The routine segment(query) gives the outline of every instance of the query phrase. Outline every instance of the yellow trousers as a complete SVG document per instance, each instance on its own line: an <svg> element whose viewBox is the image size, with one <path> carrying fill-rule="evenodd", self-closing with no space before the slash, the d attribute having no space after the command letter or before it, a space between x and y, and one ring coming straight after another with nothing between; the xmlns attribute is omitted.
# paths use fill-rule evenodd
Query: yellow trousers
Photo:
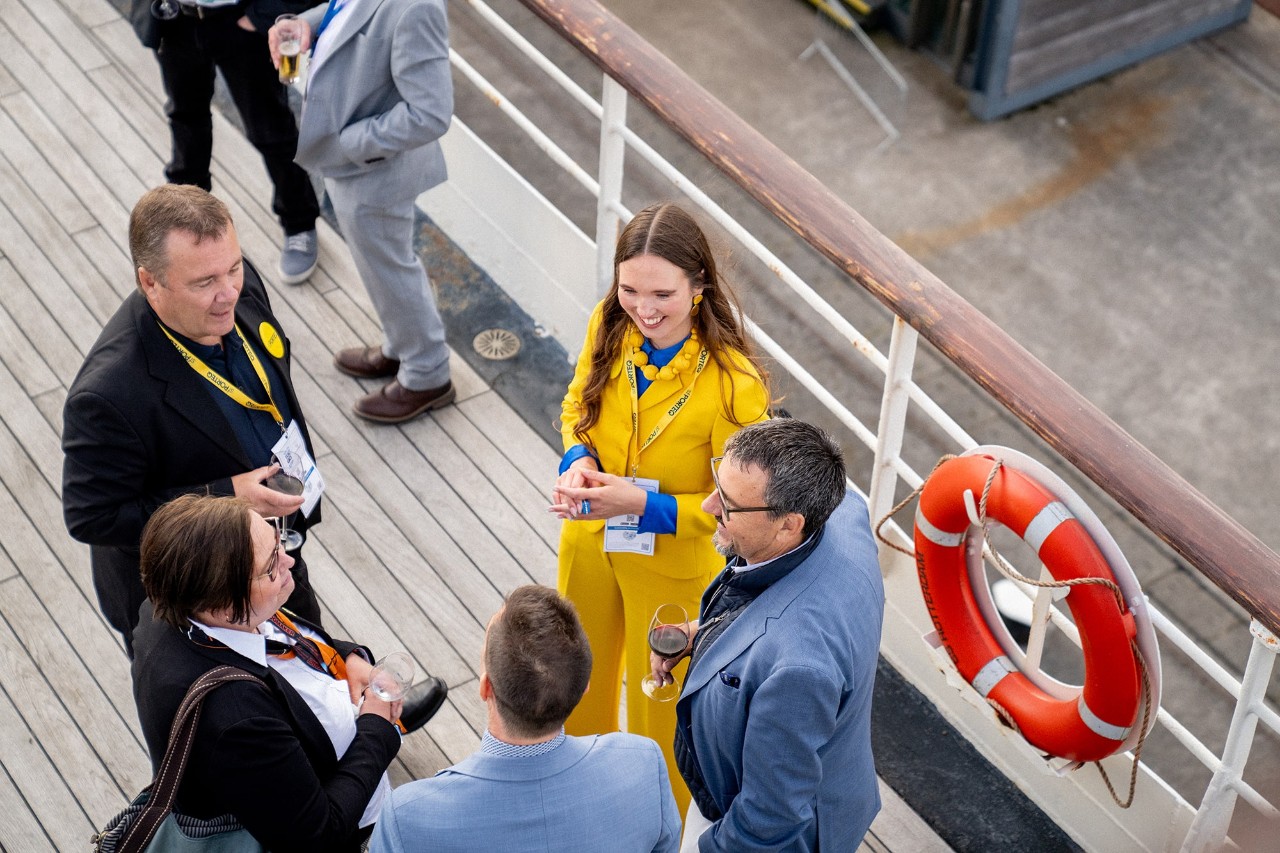
<svg viewBox="0 0 1280 853"><path fill-rule="evenodd" d="M690 796L675 763L673 753L676 702L658 702L644 695L639 682L649 670L648 626L659 604L679 604L696 620L702 594L724 562L707 538L681 541L660 534L654 556L604 552L602 525L567 521L562 532L559 556L558 590L575 603L593 651L593 668L589 689L565 725L567 733L578 736L618 731L621 689L624 671L626 675L626 731L654 739L662 749L680 814L687 808ZM673 670L677 680L683 682L687 659ZM680 573L697 572L693 577L670 577L663 569Z"/></svg>

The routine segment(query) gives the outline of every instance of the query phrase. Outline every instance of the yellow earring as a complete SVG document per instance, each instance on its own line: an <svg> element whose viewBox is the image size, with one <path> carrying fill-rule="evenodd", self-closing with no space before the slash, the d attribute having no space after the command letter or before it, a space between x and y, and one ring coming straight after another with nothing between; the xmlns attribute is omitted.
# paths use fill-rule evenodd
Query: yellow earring
<svg viewBox="0 0 1280 853"><path fill-rule="evenodd" d="M696 316L699 310L699 306L703 299L703 295L699 294L693 297L691 311L691 316Z"/></svg>

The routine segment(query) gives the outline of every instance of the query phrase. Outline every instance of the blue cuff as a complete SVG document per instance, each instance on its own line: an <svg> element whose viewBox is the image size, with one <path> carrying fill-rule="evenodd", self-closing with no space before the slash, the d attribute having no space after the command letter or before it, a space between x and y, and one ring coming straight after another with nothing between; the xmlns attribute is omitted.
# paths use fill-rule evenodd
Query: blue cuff
<svg viewBox="0 0 1280 853"><path fill-rule="evenodd" d="M566 472L572 464L579 459L586 457L590 457L596 461L597 468L600 468L599 458L592 452L590 448L583 444L579 444L571 447L566 451L560 463L559 467L558 474L562 474Z"/></svg>
<svg viewBox="0 0 1280 853"><path fill-rule="evenodd" d="M638 533L674 534L677 530L677 517L678 505L675 496L656 492L649 492L646 496L646 505L644 514L640 517Z"/></svg>

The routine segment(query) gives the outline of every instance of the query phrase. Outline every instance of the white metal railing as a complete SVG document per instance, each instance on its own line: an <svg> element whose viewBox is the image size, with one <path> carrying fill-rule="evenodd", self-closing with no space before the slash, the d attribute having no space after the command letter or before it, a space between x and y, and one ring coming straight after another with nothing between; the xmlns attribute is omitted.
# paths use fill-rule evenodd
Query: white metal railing
<svg viewBox="0 0 1280 853"><path fill-rule="evenodd" d="M848 344L850 349L885 376L878 422L872 432L824 384L750 318L744 318L747 329L761 348L875 455L867 494L872 520L882 518L893 505L899 479L911 490L924 480L903 458L902 449L908 438L907 414L911 404L963 451L979 444L946 411L911 379L920 336L909 324L896 316L887 356L758 239L627 125L628 94L614 78L604 74L601 102L595 99L482 0L465 0L465 4L600 123L598 177L593 177L455 51L450 54L453 65L554 162L597 199L595 293L602 296L612 281L612 250L622 221L631 215L622 201L625 157L629 151L665 179L774 274L783 285ZM1254 643L1240 681L1154 607L1148 607L1157 630L1193 664L1207 674L1235 703L1222 756L1217 755L1163 707L1156 720L1192 757L1214 774L1180 848L1187 853L1215 848L1225 842L1237 797L1268 817L1280 817L1278 809L1242 778L1258 721L1280 735L1280 716L1266 704L1265 695L1278 646L1276 637L1255 621L1250 628ZM1024 769L1020 783L1043 806L1060 791L1061 780ZM1078 647L1081 640L1071 620L1043 596L1036 610ZM931 691L943 714L954 720L961 714L947 697ZM1157 848L1164 846L1158 829L1146 832L1139 828L1131 833ZM891 521L891 532L909 546L911 535ZM1150 789L1165 788L1146 764L1142 772L1154 780ZM928 671L904 672L913 679L928 678ZM1066 826L1067 831L1080 838L1081 827Z"/></svg>

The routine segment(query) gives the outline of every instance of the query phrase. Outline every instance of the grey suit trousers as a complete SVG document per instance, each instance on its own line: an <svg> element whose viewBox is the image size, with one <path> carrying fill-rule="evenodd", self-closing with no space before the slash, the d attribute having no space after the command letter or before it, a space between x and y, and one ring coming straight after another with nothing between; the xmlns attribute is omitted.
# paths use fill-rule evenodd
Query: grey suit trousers
<svg viewBox="0 0 1280 853"><path fill-rule="evenodd" d="M324 182L342 233L352 254L358 272L382 323L384 336L383 355L401 361L396 380L406 389L418 391L440 387L449 381L449 356L444 327L427 274L413 247L415 224L415 198L376 204L368 202L365 193L353 191L347 180L326 178Z"/></svg>

